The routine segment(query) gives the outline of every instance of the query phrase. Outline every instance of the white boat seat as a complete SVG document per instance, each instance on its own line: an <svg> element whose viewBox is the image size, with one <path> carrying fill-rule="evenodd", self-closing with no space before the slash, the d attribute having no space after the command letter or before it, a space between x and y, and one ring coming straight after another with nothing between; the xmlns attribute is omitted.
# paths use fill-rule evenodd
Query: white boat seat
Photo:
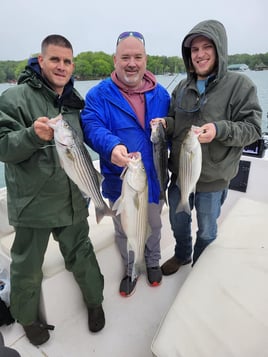
<svg viewBox="0 0 268 357"><path fill-rule="evenodd" d="M240 198L219 228L218 238L203 253L188 276L177 295L154 337L151 348L154 356L159 357L247 357L267 355L268 347L268 326L267 322L268 310L268 254L267 217L268 207L267 203L244 198Z"/></svg>
<svg viewBox="0 0 268 357"><path fill-rule="evenodd" d="M14 229L13 227L9 225L7 214L7 206L6 193L6 189L4 188L0 188L0 231L0 238L14 231Z"/></svg>
<svg viewBox="0 0 268 357"><path fill-rule="evenodd" d="M114 235L112 222L112 218L105 216L99 224L96 224L94 209L93 203L89 210L90 215L88 219L90 227L89 235L95 251L96 253L114 242ZM10 251L15 235L13 227L9 225L7 218L6 193L6 189L1 189L0 194L0 248L10 259ZM65 269L64 261L59 249L58 244L51 235L45 257L43 268L43 272L44 278L48 278L60 272Z"/></svg>

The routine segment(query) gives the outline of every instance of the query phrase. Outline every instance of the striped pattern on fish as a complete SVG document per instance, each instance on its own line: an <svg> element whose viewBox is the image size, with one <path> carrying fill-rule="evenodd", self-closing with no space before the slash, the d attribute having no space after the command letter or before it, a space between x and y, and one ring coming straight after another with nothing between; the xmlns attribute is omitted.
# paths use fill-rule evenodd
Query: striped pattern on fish
<svg viewBox="0 0 268 357"><path fill-rule="evenodd" d="M122 186L121 194L117 201L113 204L113 210L117 210L116 214L120 214L121 223L128 240L128 250L134 250L134 266L136 272L140 271L144 261L144 252L146 241L148 237L148 191L147 176L142 161L141 154L137 152L135 153L130 153L129 156L132 159L122 173L121 177L123 181Z"/></svg>
<svg viewBox="0 0 268 357"><path fill-rule="evenodd" d="M54 129L54 137L56 148L59 158L62 167L71 180L77 185L84 196L88 198L91 198L94 203L97 223L99 223L105 215L114 216L114 212L110 209L104 200L100 191L100 187L102 180L102 176L96 169L93 164L91 157L83 142L76 133L74 129L60 116L54 119L51 119L48 125Z"/></svg>
<svg viewBox="0 0 268 357"><path fill-rule="evenodd" d="M191 193L195 191L196 184L199 178L201 173L202 159L202 154L201 145L198 139L200 133L195 126L192 126L187 133L185 138L182 143L180 154L178 181L177 183L180 188L181 194L181 199L176 210L177 213L183 211L190 215L191 211L189 201L189 197Z"/></svg>
<svg viewBox="0 0 268 357"><path fill-rule="evenodd" d="M168 169L168 146L167 142L166 133L162 123L160 122L153 122L151 129L151 135L150 139L153 144L153 159L160 187L160 199L163 199L167 205L166 191L169 178Z"/></svg>

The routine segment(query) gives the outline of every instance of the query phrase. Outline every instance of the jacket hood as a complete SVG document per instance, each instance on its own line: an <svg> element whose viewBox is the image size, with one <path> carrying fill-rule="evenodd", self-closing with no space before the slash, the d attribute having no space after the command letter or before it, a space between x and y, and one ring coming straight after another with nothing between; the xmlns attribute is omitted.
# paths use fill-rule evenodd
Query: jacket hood
<svg viewBox="0 0 268 357"><path fill-rule="evenodd" d="M188 75L193 72L191 60L191 50L189 46L190 41L194 35L198 36L203 36L207 37L212 40L215 46L217 54L218 63L218 67L216 77L220 78L225 75L226 71L227 71L228 59L227 38L226 31L222 23L216 20L207 20L201 22L192 28L189 32L185 37L182 43L182 55L186 69Z"/></svg>
<svg viewBox="0 0 268 357"><path fill-rule="evenodd" d="M18 84L20 84L28 80L30 74L35 74L36 77L50 87L50 86L42 76L41 72L41 68L39 64L37 56L29 59L27 65L24 70L19 77L18 82ZM74 80L72 76L70 80L65 87L73 87L74 83Z"/></svg>
<svg viewBox="0 0 268 357"><path fill-rule="evenodd" d="M46 80L42 75L40 66L37 57L29 59L27 65L24 70L20 75L18 79L18 84L27 83L32 86L37 88L41 88L43 86L47 87L51 90L54 91ZM84 100L74 88L74 80L72 76L69 81L65 86L62 95L57 97L55 101L55 105L60 107L66 104L71 106L77 109L82 109L84 106Z"/></svg>

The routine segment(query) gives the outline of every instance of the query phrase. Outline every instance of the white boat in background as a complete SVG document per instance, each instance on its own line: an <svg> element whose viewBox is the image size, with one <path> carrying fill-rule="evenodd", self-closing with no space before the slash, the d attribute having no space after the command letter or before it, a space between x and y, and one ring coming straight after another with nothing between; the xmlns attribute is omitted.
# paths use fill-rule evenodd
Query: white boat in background
<svg viewBox="0 0 268 357"><path fill-rule="evenodd" d="M31 345L28 341L21 326L16 323L0 328L5 340L5 344L15 349L24 357L145 357L263 357L268 356L268 240L266 219L268 218L268 149L263 157L242 155L241 163L247 163L241 169L242 180L235 183L236 190L230 189L219 220L218 238L203 253L193 268L189 265L184 266L175 274L164 278L160 287L149 287L143 274L138 281L135 294L128 298L120 297L118 290L123 271L121 259L114 243L112 219L106 216L97 226L93 206L89 208L90 237L94 245L96 253L105 281L103 306L106 314L106 324L103 330L96 334L90 333L87 326L87 313L79 290L71 274L66 271L57 245L51 238L45 258L43 269L42 299L40 309L49 324L56 325L48 342L38 347ZM0 262L9 270L10 258L9 254L14 235L13 228L8 225L6 209L6 192L4 188L0 193ZM168 218L168 206L163 209L162 250L161 263L173 255L174 241ZM197 226L193 213L193 227Z"/></svg>
<svg viewBox="0 0 268 357"><path fill-rule="evenodd" d="M232 64L228 66L228 70L231 71L238 71L242 72L245 71L249 71L249 69L248 65L244 64Z"/></svg>

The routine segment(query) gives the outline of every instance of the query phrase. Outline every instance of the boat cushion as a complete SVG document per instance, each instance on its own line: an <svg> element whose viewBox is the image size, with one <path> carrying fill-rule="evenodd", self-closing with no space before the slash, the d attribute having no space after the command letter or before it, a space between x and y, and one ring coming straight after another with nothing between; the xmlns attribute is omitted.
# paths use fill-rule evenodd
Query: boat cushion
<svg viewBox="0 0 268 357"><path fill-rule="evenodd" d="M44 278L52 276L60 272L65 268L64 261L59 248L58 244L51 235L48 246L45 256L43 267L43 272ZM102 226L96 225L90 229L90 238L93 245L95 253L113 243L114 239L114 235L110 221L109 225L104 223ZM13 241L15 236L14 232L4 236L0 240L0 245L2 250L6 255L10 257L10 252Z"/></svg>
<svg viewBox="0 0 268 357"><path fill-rule="evenodd" d="M152 342L152 353L158 357L242 357L263 356L268 350L268 326L267 322L268 310L268 238L266 233L268 204L244 198L240 198L219 228L218 239L204 251L183 284L167 314L163 320Z"/></svg>
<svg viewBox="0 0 268 357"><path fill-rule="evenodd" d="M105 216L99 224L96 223L94 208L93 203L89 209L89 215L88 220L90 228L89 236L96 252L113 243L114 239L114 233L113 229L112 218ZM6 189L0 189L0 248L10 259L10 252L15 235L14 228L9 225L7 217L6 192ZM45 257L43 268L44 277L50 277L65 269L64 261L59 249L58 244L51 235Z"/></svg>
<svg viewBox="0 0 268 357"><path fill-rule="evenodd" d="M14 229L13 227L9 225L8 219L7 208L7 203L6 190L5 188L1 188L0 191L0 238L5 235L10 233L14 231Z"/></svg>

